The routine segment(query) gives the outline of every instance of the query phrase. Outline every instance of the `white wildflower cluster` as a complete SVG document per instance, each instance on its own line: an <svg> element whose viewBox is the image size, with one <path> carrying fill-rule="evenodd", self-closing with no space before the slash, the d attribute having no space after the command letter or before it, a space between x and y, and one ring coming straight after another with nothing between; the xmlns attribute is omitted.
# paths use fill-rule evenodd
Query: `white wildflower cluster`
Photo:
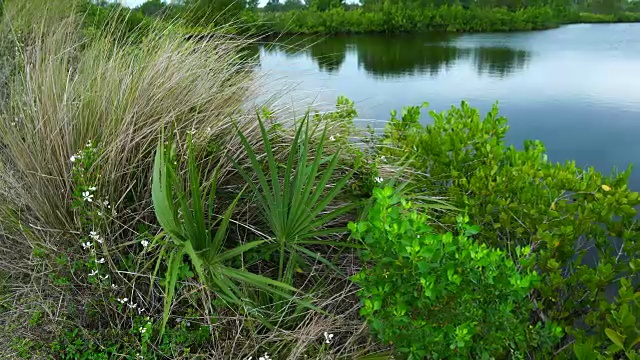
<svg viewBox="0 0 640 360"><path fill-rule="evenodd" d="M334 334L331 334L325 331L324 333L325 343L329 344L331 343L334 336Z"/></svg>
<svg viewBox="0 0 640 360"><path fill-rule="evenodd" d="M142 239L141 244L144 248L147 248L149 246L149 242L147 240L143 240Z"/></svg>
<svg viewBox="0 0 640 360"><path fill-rule="evenodd" d="M93 244L91 242L87 241L82 243L82 247L86 250L92 247Z"/></svg>
<svg viewBox="0 0 640 360"><path fill-rule="evenodd" d="M376 177L375 180L377 183L381 183L385 180L381 177Z"/></svg>
<svg viewBox="0 0 640 360"><path fill-rule="evenodd" d="M99 234L95 231L91 231L89 234L89 235L91 238L93 240L101 244L103 243L103 240Z"/></svg>
<svg viewBox="0 0 640 360"><path fill-rule="evenodd" d="M130 299L126 297L124 298L116 298L116 301L123 305L127 304L127 308L132 309L136 309L138 313L138 314L142 314L145 310L144 308L138 306L138 304L133 302L133 299L130 300ZM115 284L111 284L113 289L117 289L118 288Z"/></svg>
<svg viewBox="0 0 640 360"><path fill-rule="evenodd" d="M142 335L143 334L147 331L147 327L152 325L153 324L149 321L147 321L147 326L141 327L139 327L139 331ZM148 320L148 317L147 318Z"/></svg>

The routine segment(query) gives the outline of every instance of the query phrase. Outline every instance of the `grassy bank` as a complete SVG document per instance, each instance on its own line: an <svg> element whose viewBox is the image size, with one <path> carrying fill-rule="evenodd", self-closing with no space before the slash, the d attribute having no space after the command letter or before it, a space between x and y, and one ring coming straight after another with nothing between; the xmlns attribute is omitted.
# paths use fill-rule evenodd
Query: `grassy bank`
<svg viewBox="0 0 640 360"><path fill-rule="evenodd" d="M628 171L606 176L592 169L548 162L543 144L531 140L521 151L505 144L506 120L494 109L484 117L466 103L440 114L431 112L432 125L420 125L420 106L393 113L383 136L373 136L352 124L357 112L353 102L340 97L334 110L322 113L277 107L277 97L264 100L277 84L265 83L244 50L252 38L224 35L228 27L192 42L185 37L181 21L150 22L143 28L120 23L118 12L89 17L84 1L6 2L1 24L0 187L0 357L60 359L359 359L577 358L638 358L638 281L640 233L635 217L640 195L626 188ZM614 300L605 292L613 283L619 290ZM597 262L585 258L595 252Z"/></svg>

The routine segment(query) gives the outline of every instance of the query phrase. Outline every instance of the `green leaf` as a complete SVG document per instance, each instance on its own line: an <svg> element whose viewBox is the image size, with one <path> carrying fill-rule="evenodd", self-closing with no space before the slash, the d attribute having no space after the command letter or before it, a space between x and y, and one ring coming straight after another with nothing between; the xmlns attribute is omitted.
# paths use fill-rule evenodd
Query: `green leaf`
<svg viewBox="0 0 640 360"><path fill-rule="evenodd" d="M165 330L172 304L173 299L175 292L175 288L180 266L182 263L183 250L179 249L176 253L172 253L168 261L168 266L166 274L165 294L163 312L163 317L160 329L159 337L161 338Z"/></svg>
<svg viewBox="0 0 640 360"><path fill-rule="evenodd" d="M620 334L614 330L610 328L605 328L605 333L610 340L621 349L624 349L624 341L626 337Z"/></svg>

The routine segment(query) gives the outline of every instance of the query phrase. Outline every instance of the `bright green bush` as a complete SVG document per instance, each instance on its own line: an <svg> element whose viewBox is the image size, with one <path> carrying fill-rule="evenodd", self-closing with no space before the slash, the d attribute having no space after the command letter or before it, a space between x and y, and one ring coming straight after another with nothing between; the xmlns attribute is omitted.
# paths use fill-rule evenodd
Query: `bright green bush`
<svg viewBox="0 0 640 360"><path fill-rule="evenodd" d="M514 248L518 261L517 265L504 251L491 248L470 238L479 231L479 227L466 225L467 217L458 216L457 234L438 232L429 225L430 219L397 194L389 187L374 189L374 203L365 220L349 224L354 237L364 241L366 248L361 254L366 267L353 278L361 287L359 294L364 304L361 313L381 340L394 345L397 351L411 359L433 358L438 359L478 359L503 358L514 355L521 355L541 337L551 342L553 335L562 335L562 330L548 323L545 330L540 323L530 329L529 317L533 307L529 297L540 278L531 268L536 259L528 247Z"/></svg>
<svg viewBox="0 0 640 360"><path fill-rule="evenodd" d="M604 303L592 315L604 315L604 320L598 316L592 316L588 321L593 325L595 336L581 339L574 347L574 354L578 360L588 360L595 359L602 360L614 358L614 356L623 354L630 360L640 359L640 303L640 290L635 290L633 285L628 279L621 279L620 288L614 302Z"/></svg>
<svg viewBox="0 0 640 360"><path fill-rule="evenodd" d="M498 116L497 106L482 119L478 111L464 103L440 114L432 112L433 125L420 126L420 109L416 107L405 109L401 118L392 117L385 134L383 153L389 158L402 156L409 166L426 175L413 180L422 187L430 189L433 195L445 196L458 207L466 208L471 221L482 229L478 237L479 242L511 252L516 248L530 246L536 260L536 268L541 278L540 286L532 296L537 305L534 319L548 320L559 324L581 339L594 333L601 338L605 333L595 331L606 319L609 300L607 290L612 283L620 279L635 279L640 268L640 233L636 219L636 207L640 202L640 195L627 189L629 170L607 178L593 168L582 169L573 162L559 164L548 162L543 143L536 141L526 141L522 150L506 145L504 139L508 129L505 118ZM446 227L456 225L455 216L443 215L436 219ZM585 327L576 327L583 322Z"/></svg>

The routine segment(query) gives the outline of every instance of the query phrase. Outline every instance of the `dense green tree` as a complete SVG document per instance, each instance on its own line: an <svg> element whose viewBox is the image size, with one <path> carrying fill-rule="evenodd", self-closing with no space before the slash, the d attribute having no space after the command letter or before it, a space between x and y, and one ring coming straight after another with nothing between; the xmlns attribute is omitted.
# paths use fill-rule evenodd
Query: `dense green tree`
<svg viewBox="0 0 640 360"><path fill-rule="evenodd" d="M308 0L307 4L310 8L314 10L324 12L322 11L327 11L331 9L338 8L342 7L344 4L344 0Z"/></svg>
<svg viewBox="0 0 640 360"><path fill-rule="evenodd" d="M277 12L282 10L282 4L280 4L279 0L268 0L268 1L264 7L265 11Z"/></svg>
<svg viewBox="0 0 640 360"><path fill-rule="evenodd" d="M283 11L299 10L305 8L305 4L300 0L286 0L284 4L283 5Z"/></svg>
<svg viewBox="0 0 640 360"><path fill-rule="evenodd" d="M185 3L186 11L188 19L195 24L205 26L216 23L219 24L225 24L237 19L238 15L247 7L247 0L187 0Z"/></svg>
<svg viewBox="0 0 640 360"><path fill-rule="evenodd" d="M155 16L159 15L164 12L166 8L166 4L162 1L158 0L148 0L138 8L141 13L146 16Z"/></svg>

